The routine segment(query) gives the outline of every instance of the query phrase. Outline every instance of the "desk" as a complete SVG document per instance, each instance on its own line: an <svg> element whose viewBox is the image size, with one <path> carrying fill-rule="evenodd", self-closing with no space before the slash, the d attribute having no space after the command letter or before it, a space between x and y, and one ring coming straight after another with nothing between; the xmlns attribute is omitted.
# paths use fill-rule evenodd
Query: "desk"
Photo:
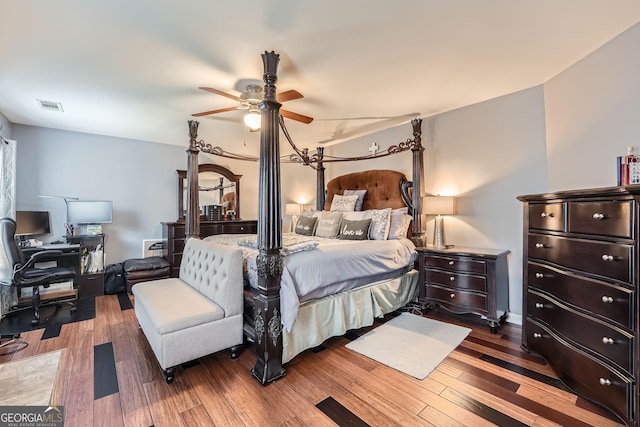
<svg viewBox="0 0 640 427"><path fill-rule="evenodd" d="M62 251L62 254L45 259L47 261L55 261L58 266L72 268L76 271L76 276L74 280L74 288L77 289L79 288L81 272L81 263L80 244L52 244L50 245L45 245L34 247L21 248L24 255L27 258L31 257L34 253L46 250L57 250Z"/></svg>

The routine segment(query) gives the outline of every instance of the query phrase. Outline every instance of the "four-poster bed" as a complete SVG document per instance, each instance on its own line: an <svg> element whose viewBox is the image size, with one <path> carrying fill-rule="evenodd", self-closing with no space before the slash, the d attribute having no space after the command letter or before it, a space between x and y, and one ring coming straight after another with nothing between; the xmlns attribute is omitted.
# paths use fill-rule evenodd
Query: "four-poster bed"
<svg viewBox="0 0 640 427"><path fill-rule="evenodd" d="M375 281L346 292L346 299L341 300L334 294L300 303L296 322L288 328L283 328L281 301L281 283L283 271L283 244L280 169L281 161L301 163L317 170L316 210L330 209L334 196L343 194L345 190L369 189L363 209L406 209L412 219L410 231L413 248L424 245L424 234L422 230L421 201L423 182L423 148L421 144L421 119L412 120L413 138L391 147L383 153L351 158L325 157L321 147L311 156L306 149L298 149L289 136L279 111L281 104L276 101L277 70L279 55L273 52L266 52L262 55L264 68L265 97L259 105L262 117L259 160L236 155L197 140L198 122L189 121L190 144L188 148L186 238L199 237L199 219L197 169L197 156L199 151L230 158L259 161L258 221L255 262L257 280L250 292L248 313L254 320L244 329L256 346L257 360L251 374L264 385L285 375L284 363L303 350L318 345L327 338L344 333L348 329L370 325L374 317L393 311L410 301L417 282L417 271L399 271L395 277ZM377 158L410 150L413 155L413 181L409 183L402 173L391 171L372 171L350 174L329 181L325 195L324 163ZM296 153L281 160L279 143L280 127ZM327 315L345 320L324 328L319 326ZM344 312L355 308L363 311L363 315Z"/></svg>

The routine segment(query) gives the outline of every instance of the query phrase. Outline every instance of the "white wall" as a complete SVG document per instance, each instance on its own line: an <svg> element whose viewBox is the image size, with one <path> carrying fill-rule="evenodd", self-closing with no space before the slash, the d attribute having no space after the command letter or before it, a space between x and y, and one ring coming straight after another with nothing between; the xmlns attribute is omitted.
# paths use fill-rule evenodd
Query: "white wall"
<svg viewBox="0 0 640 427"><path fill-rule="evenodd" d="M177 169L187 169L187 137L184 146L177 146L13 124L13 137L18 143L17 207L21 210L47 210L51 212L52 234L42 239L46 241L61 240L65 233L66 205L62 199L42 198L37 195L49 195L112 200L114 208L113 222L102 227L107 236L106 251L108 264L142 256L142 239L162 238L161 222L173 222L178 218L177 199ZM241 181L240 213L243 219L257 219L258 163L232 160L201 153L198 162L219 164L242 176ZM310 202L315 195L315 171L297 164L282 164L282 193L284 202ZM290 218L284 217L283 226L288 231Z"/></svg>
<svg viewBox="0 0 640 427"><path fill-rule="evenodd" d="M423 121L423 145L425 149L425 194L454 195L458 197L457 215L445 219L447 242L460 246L509 249L510 308L513 314L510 320L520 324L522 309L522 207L515 196L532 192L544 191L546 186L543 95L542 86L530 89L428 118ZM412 125L406 124L390 130L358 139L332 148L332 155L351 156L367 154L367 147L375 140L382 149L411 137ZM402 171L410 180L412 175L411 151L379 159L358 162L354 165L335 163L328 178L357 170L376 169L392 169ZM427 217L426 226L427 238L432 239L433 217Z"/></svg>
<svg viewBox="0 0 640 427"><path fill-rule="evenodd" d="M547 141L549 180L549 191L610 186L616 186L616 157L626 154L626 146L634 146L636 154L640 153L640 57L637 50L640 43L640 23L631 28L551 80L544 85L545 108L547 117Z"/></svg>

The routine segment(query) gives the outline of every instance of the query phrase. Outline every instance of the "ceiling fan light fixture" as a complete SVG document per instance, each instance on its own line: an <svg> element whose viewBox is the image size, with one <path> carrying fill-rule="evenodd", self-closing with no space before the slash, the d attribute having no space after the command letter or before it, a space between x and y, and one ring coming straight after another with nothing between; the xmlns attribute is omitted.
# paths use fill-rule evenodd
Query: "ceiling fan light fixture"
<svg viewBox="0 0 640 427"><path fill-rule="evenodd" d="M250 130L254 131L260 129L261 123L261 115L259 110L255 109L250 109L248 113L244 117L244 122L246 126L250 128Z"/></svg>

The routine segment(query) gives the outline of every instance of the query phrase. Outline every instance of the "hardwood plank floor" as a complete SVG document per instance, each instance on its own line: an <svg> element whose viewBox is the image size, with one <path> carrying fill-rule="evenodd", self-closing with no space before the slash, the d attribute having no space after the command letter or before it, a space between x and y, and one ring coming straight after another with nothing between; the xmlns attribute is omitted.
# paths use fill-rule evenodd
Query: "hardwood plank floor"
<svg viewBox="0 0 640 427"><path fill-rule="evenodd" d="M30 344L26 349L9 356L0 356L0 364L60 349L65 349L58 382L54 388L53 403L65 406L65 426L124 426L128 427L171 426L476 426L620 426L619 421L607 411L567 391L543 359L520 349L520 327L506 323L495 335L476 316L453 316L443 311L429 312L425 316L471 328L471 334L425 380L418 380L367 358L346 348L348 342L372 328L367 328L328 340L321 348L306 351L286 365L288 375L265 388L255 381L249 371L255 363L255 354L248 348L234 361L225 350L177 368L176 381L169 386L165 383L155 357L137 323L134 312L123 301L123 296L107 295L96 298L96 318L63 325L57 335L53 327L45 337L42 329L23 333L21 338Z"/></svg>

